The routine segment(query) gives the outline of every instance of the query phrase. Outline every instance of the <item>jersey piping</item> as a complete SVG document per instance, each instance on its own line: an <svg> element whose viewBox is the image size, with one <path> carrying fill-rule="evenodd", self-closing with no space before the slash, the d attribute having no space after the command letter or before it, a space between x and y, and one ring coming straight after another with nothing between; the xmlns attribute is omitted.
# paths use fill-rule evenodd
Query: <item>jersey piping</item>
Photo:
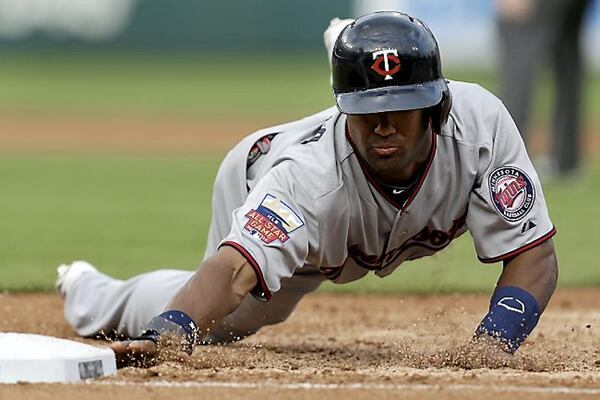
<svg viewBox="0 0 600 400"><path fill-rule="evenodd" d="M227 246L231 247L238 251L248 262L253 269L256 275L258 281L257 285L251 292L252 295L259 300L264 301L268 301L271 299L272 295L267 285L262 272L257 262L251 254L241 245L235 242L231 241L224 241L220 247ZM258 289L259 287L262 291L262 294Z"/></svg>
<svg viewBox="0 0 600 400"><path fill-rule="evenodd" d="M511 251L502 255L492 258L482 258L478 256L479 260L484 263L494 263L512 258L543 243L553 237L557 233L557 229L553 226L552 230L546 234L530 243L527 244L517 249Z"/></svg>

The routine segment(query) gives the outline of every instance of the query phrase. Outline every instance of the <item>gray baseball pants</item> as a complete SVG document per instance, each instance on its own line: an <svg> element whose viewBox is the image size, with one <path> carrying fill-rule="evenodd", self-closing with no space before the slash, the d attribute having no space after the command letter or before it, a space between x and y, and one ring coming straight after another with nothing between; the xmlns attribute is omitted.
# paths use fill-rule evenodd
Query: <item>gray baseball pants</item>
<svg viewBox="0 0 600 400"><path fill-rule="evenodd" d="M115 331L119 334L132 337L139 336L148 322L163 311L170 300L192 275L191 271L166 269L143 274L124 281L115 279L100 272L89 272L82 274L66 294L64 311L66 319L81 336L90 336L103 332ZM258 331L261 327L282 322L290 315L304 295L317 289L323 279L323 275L314 268L303 272L299 272L289 279L282 281L282 288L274 294L269 302L260 301L249 295L244 299L239 308L225 318L220 326L203 340L208 343L220 344L239 340Z"/></svg>

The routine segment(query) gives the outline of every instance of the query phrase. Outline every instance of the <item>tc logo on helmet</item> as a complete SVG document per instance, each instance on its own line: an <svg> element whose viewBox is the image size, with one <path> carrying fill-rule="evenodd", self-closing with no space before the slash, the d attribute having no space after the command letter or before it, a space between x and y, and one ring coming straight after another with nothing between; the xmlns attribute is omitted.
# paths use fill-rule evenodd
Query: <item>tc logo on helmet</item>
<svg viewBox="0 0 600 400"><path fill-rule="evenodd" d="M397 57L398 53L396 49L387 49L379 51L373 52L373 60L375 60L371 67L376 73L382 76L385 76L385 80L391 80L393 75L400 71L400 59ZM392 68L390 68L391 64L394 64ZM383 69L382 66L382 62L383 64Z"/></svg>

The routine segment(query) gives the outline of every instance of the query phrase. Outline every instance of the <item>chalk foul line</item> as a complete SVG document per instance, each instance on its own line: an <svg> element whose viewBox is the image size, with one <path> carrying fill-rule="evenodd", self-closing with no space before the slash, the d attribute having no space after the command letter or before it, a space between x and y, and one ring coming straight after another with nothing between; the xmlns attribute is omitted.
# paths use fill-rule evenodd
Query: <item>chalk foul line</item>
<svg viewBox="0 0 600 400"><path fill-rule="evenodd" d="M298 382L294 383L281 383L265 381L256 383L248 382L202 381L153 381L147 382L125 381L113 381L107 380L86 383L93 385L120 386L138 386L160 388L213 388L236 389L264 389L287 390L373 390L396 391L408 390L423 391L459 391L463 390L472 391L481 391L501 393L530 393L551 394L596 395L600 394L600 387L584 388L561 386L524 386L477 384L459 384L455 383L441 384L408 383L390 384L358 383L339 384L311 383Z"/></svg>

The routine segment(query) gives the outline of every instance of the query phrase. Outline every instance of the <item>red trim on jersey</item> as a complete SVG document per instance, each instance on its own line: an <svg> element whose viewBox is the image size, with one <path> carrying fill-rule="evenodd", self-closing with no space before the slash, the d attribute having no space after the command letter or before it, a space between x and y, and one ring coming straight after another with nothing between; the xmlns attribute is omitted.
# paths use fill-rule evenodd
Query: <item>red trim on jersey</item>
<svg viewBox="0 0 600 400"><path fill-rule="evenodd" d="M432 128L432 144L428 158L427 163L421 176L415 187L412 191L411 195L403 205L398 203L386 193L386 192L374 178L370 174L367 167L362 159L350 134L349 128L346 122L346 136L354 151L359 162L359 164L368 181L373 185L379 194L395 207L403 212L412 202L421 188L433 162L437 147L437 135Z"/></svg>
<svg viewBox="0 0 600 400"><path fill-rule="evenodd" d="M256 275L258 281L258 285L262 290L267 301L271 299L272 295L264 279L263 273L258 264L252 255L241 245L235 242L231 241L224 241L219 247L228 246L233 248L239 252L248 262L253 269ZM257 290L255 288L253 291Z"/></svg>
<svg viewBox="0 0 600 400"><path fill-rule="evenodd" d="M344 266L342 265L343 266L331 267L320 267L318 268L321 273L326 276L326 278L332 281L335 281L341 274L343 272Z"/></svg>
<svg viewBox="0 0 600 400"><path fill-rule="evenodd" d="M402 211L404 211L412 202L421 188L423 184L433 162L437 147L437 134L432 130L432 136L433 134L432 142L432 146L430 150L430 155L429 153L427 164L424 171L411 196L405 203Z"/></svg>
<svg viewBox="0 0 600 400"><path fill-rule="evenodd" d="M540 238L522 247L499 256L493 258L489 258L485 259L478 256L479 260L484 263L495 263L501 261L503 261L516 256L539 245L543 243L555 235L558 232L554 226L552 230Z"/></svg>

